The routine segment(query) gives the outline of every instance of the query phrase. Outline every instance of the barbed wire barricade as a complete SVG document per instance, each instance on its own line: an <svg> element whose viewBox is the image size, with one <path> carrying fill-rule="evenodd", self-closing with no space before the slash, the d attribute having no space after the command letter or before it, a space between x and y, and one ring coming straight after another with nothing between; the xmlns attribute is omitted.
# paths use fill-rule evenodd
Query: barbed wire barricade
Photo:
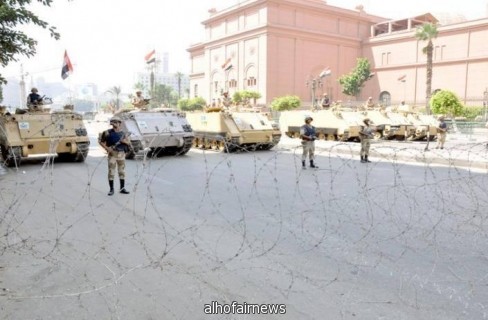
<svg viewBox="0 0 488 320"><path fill-rule="evenodd" d="M126 179L132 194L106 197L106 160L96 141L98 132L108 127L107 123L94 121L88 128L92 143L85 163L27 162L16 168L2 168L0 179L0 308L3 319L325 319L487 319L487 284L488 152L485 141L448 141L444 150L425 148L425 142L399 142L379 141L371 144L370 163L359 162L359 143L316 141L316 161L319 169L301 168L301 148L298 140L283 137L279 145L268 151L230 153L193 149L186 156L146 157L126 162ZM233 303L248 311L250 305L285 305L286 313L243 314L232 308ZM226 308L204 310L213 303Z"/></svg>

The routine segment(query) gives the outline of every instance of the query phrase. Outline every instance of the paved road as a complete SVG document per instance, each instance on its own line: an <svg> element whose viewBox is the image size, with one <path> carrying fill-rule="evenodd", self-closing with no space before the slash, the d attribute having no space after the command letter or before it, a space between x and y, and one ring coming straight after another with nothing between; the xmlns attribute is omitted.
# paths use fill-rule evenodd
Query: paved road
<svg viewBox="0 0 488 320"><path fill-rule="evenodd" d="M486 266L488 245L486 220L488 209L486 171L476 167L461 169L452 165L440 166L428 161L411 165L399 159L388 160L380 154L380 145L375 144L374 164L360 164L355 154L359 146L339 145L352 151L333 153L328 142L319 144L319 170L300 170L300 150L286 140L276 151L225 155L193 149L184 157L129 161L127 167L130 195L107 196L106 161L102 152L94 144L85 164L57 163L29 163L0 177L0 230L0 313L4 319L483 319L487 317L488 286ZM285 304L286 315L205 315L204 308L213 301L223 304ZM479 145L474 153L482 160L484 151ZM100 126L91 126L90 133L93 139Z"/></svg>

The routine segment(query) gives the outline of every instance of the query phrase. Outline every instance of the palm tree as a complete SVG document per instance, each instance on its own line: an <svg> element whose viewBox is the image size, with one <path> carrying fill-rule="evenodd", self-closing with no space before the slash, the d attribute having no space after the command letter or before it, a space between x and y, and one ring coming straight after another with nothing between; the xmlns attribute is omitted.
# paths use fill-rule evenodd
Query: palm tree
<svg viewBox="0 0 488 320"><path fill-rule="evenodd" d="M120 86L115 86L106 91L111 94L115 97L115 110L113 111L118 111L120 108L120 95L122 91Z"/></svg>
<svg viewBox="0 0 488 320"><path fill-rule="evenodd" d="M175 75L176 79L177 77L178 91L178 100L182 99L181 98L181 83L183 75L183 73L179 72L178 71Z"/></svg>
<svg viewBox="0 0 488 320"><path fill-rule="evenodd" d="M436 38L438 34L437 26L433 23L424 23L423 25L417 28L415 36L418 40L423 41L427 41L427 46L423 48L423 53L427 55L426 74L426 110L429 115L431 113L429 104L430 102L432 87L432 80L433 58L433 50L434 46L432 40Z"/></svg>

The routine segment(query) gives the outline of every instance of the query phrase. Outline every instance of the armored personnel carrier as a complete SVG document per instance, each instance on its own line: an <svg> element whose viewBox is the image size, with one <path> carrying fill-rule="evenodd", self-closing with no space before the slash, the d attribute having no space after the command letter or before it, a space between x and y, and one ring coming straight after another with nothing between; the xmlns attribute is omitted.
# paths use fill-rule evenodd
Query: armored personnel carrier
<svg viewBox="0 0 488 320"><path fill-rule="evenodd" d="M359 121L357 115L353 111L340 110L332 108L328 110L310 111L299 110L297 111L285 111L281 113L279 121L281 131L291 138L300 138L300 127L304 124L304 120L307 116L311 116L314 120L312 124L316 129L318 138L327 140L350 141L358 140L361 123Z"/></svg>
<svg viewBox="0 0 488 320"><path fill-rule="evenodd" d="M415 125L407 118L405 114L401 112L390 111L385 114L391 122L391 125L396 127L397 129L394 134L389 136L389 138L393 139L406 141L406 140L415 135Z"/></svg>
<svg viewBox="0 0 488 320"><path fill-rule="evenodd" d="M397 124L393 124L393 121L387 116L385 111L379 110L368 110L364 111L359 111L358 114L362 119L369 118L372 122L376 130L374 134L375 139L390 139L394 138L398 131L400 130L400 126Z"/></svg>
<svg viewBox="0 0 488 320"><path fill-rule="evenodd" d="M183 155L187 153L191 147L194 137L193 131L187 120L183 114L174 109L168 108L160 108L147 110L143 109L129 110L123 110L116 114L122 121L122 126L123 130L130 133L131 151L127 153L126 158L131 160L138 154L142 154L146 152L151 156L174 155Z"/></svg>
<svg viewBox="0 0 488 320"><path fill-rule="evenodd" d="M428 139L431 141L435 139L437 132L437 123L436 119L432 116L421 114L412 113L407 115L407 118L415 125L415 130L413 134L410 138L410 140L424 140Z"/></svg>
<svg viewBox="0 0 488 320"><path fill-rule="evenodd" d="M255 112L225 111L220 108L214 108L204 111L187 113L186 116L193 129L195 130L195 138L193 146L198 148L211 149L219 151L232 152L243 150L269 150L279 143L281 136L279 129L263 114L259 112Z"/></svg>
<svg viewBox="0 0 488 320"><path fill-rule="evenodd" d="M28 157L48 157L51 155L57 156L59 160L78 162L83 162L87 157L90 141L85 127L83 122L82 115L73 111L73 106L65 106L64 110L51 112L40 104L34 108L24 109L17 109L15 113L1 112L0 117L0 144L2 156L5 165L9 167L19 166L22 160Z"/></svg>

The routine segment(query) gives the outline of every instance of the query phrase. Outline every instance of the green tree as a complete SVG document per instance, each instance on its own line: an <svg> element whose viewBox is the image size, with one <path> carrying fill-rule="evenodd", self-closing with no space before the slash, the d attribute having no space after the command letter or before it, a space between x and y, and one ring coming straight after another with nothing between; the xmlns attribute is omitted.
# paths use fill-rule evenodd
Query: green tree
<svg viewBox="0 0 488 320"><path fill-rule="evenodd" d="M245 104L249 104L249 102L252 98L254 106L256 104L256 100L260 98L261 98L262 95L259 92L255 91L251 91L243 90L245 91L241 91L241 96L242 98L245 102Z"/></svg>
<svg viewBox="0 0 488 320"><path fill-rule="evenodd" d="M164 104L167 106L171 106L173 101L172 91L173 91L172 87L162 84L156 84L152 93L151 94L151 105L154 107L158 107Z"/></svg>
<svg viewBox="0 0 488 320"><path fill-rule="evenodd" d="M182 99L178 101L178 108L183 111L187 111L202 110L205 105L206 107L206 102L203 98L199 97L194 97L196 98L188 99Z"/></svg>
<svg viewBox="0 0 488 320"><path fill-rule="evenodd" d="M273 110L279 111L292 110L297 108L301 105L301 101L299 97L297 96L292 96L288 95L288 96L279 97L274 99L271 103L271 106Z"/></svg>
<svg viewBox="0 0 488 320"><path fill-rule="evenodd" d="M56 31L56 27L52 26L45 21L41 19L33 12L25 8L33 2L38 2L45 6L50 7L54 0L10 0L8 1L0 1L0 63L2 67L6 67L11 61L18 61L19 56L33 57L36 53L37 41L18 28L23 25L32 25L49 30L51 37L57 40L60 38L60 34ZM6 79L0 75L0 83L6 83Z"/></svg>
<svg viewBox="0 0 488 320"><path fill-rule="evenodd" d="M238 104L242 103L243 99L241 92L242 91L236 91L233 95L233 97L232 98L234 103Z"/></svg>
<svg viewBox="0 0 488 320"><path fill-rule="evenodd" d="M357 58L357 64L353 71L346 75L344 75L339 78L339 82L342 87L342 93L343 93L349 96L354 96L358 100L361 90L366 82L374 76L370 69L370 62L365 58Z"/></svg>
<svg viewBox="0 0 488 320"><path fill-rule="evenodd" d="M458 116L463 114L465 109L463 105L460 101L456 94L450 91L446 90L441 90L433 95L430 101L430 105L432 106L432 110L434 114L443 114L448 115L452 117Z"/></svg>
<svg viewBox="0 0 488 320"><path fill-rule="evenodd" d="M421 41L427 41L427 45L422 49L424 54L426 54L427 58L426 69L426 110L429 115L431 113L429 103L431 97L432 85L433 61L433 50L434 46L432 40L436 38L438 34L437 26L432 23L424 23L423 25L417 28L415 35L416 38Z"/></svg>
<svg viewBox="0 0 488 320"><path fill-rule="evenodd" d="M115 111L117 111L120 109L121 101L120 96L122 91L120 86L115 86L106 91L109 93L114 97L113 104L115 108L114 112Z"/></svg>

